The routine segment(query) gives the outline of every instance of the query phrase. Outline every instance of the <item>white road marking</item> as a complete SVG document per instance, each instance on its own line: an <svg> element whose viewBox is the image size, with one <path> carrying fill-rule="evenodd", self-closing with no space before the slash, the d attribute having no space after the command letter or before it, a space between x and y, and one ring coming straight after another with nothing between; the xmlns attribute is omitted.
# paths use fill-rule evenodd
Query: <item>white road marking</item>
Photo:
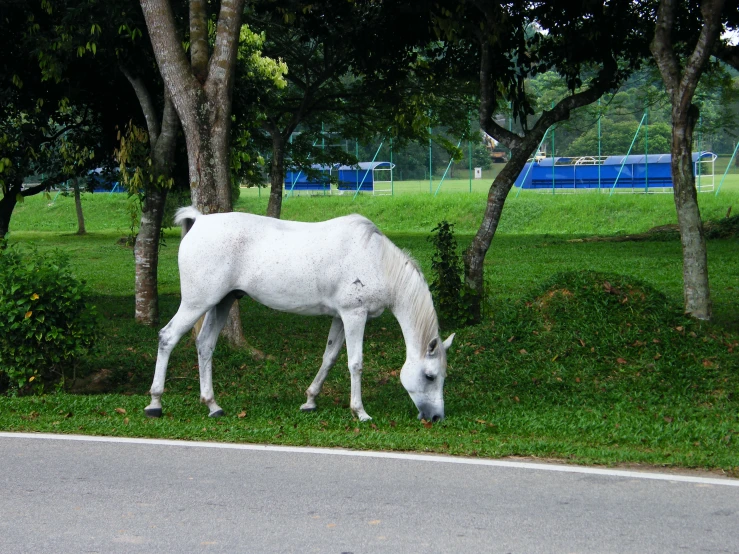
<svg viewBox="0 0 739 554"><path fill-rule="evenodd" d="M13 438L132 444L237 450L276 452L321 455L393 459L429 463L442 463L484 466L593 475L624 478L666 481L708 485L739 487L739 479L702 477L696 476L586 467L560 464L538 463L504 460L457 457L429 454L415 454L396 452L370 451L352 450L337 448L298 447L257 444L246 444L158 439L37 433L18 433L0 432L0 438Z"/></svg>

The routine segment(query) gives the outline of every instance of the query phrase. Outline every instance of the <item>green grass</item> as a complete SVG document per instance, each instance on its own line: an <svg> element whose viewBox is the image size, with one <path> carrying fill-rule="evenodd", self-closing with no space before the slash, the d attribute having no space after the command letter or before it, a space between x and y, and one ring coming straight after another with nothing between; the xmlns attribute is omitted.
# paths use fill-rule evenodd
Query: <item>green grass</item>
<svg viewBox="0 0 739 554"><path fill-rule="evenodd" d="M118 195L84 195L89 236L77 237L73 200L59 196L55 202L31 197L18 208L11 223L10 241L66 250L78 275L86 278L99 313L102 339L93 354L76 368L79 376L108 376L103 394L73 394L68 390L39 397L0 397L0 430L38 431L422 451L495 457L511 455L557 458L577 463L670 465L739 471L739 338L739 260L736 239L709 240L709 264L716 325L697 325L681 318L681 252L678 240L627 242L571 242L581 236L637 233L675 220L672 198L667 195L548 195L525 193L508 201L501 224L485 263L491 310L484 324L459 330L449 357L449 376L446 386L447 420L429 429L415 419L415 409L396 376L403 362L404 348L397 322L388 314L368 325L365 343L364 403L374 421L361 425L351 417L345 354L328 378L316 413L299 413L305 390L319 365L330 322L325 318L308 318L275 312L243 299L245 336L272 358L259 361L219 343L216 352L214 378L217 396L228 417L215 421L207 418L207 409L198 403L197 357L189 336L173 352L164 398L165 418L150 421L143 417L157 349L157 331L133 323L133 252L117 241L128 233L124 196ZM358 210L374 220L400 246L411 251L428 274L432 250L426 238L431 228L444 217L456 225L460 247L467 244L477 229L486 197L481 193L441 194L435 198L421 194L400 194L395 197L295 197L284 202L283 218L317 220ZM163 321L174 315L178 302L176 259L179 230L168 231L159 271ZM552 275L577 270L629 275L623 288L645 290L645 301L634 295L628 302L603 288L604 279L617 285L619 278L570 274L552 281ZM739 198L739 189L700 195L703 217L720 219ZM267 199L247 190L237 208L263 214Z"/></svg>
<svg viewBox="0 0 739 554"><path fill-rule="evenodd" d="M579 236L641 233L655 226L677 223L674 202L671 194L617 194L612 197L604 193L554 194L524 191L519 196L514 188L506 203L498 230L499 234L530 235L564 235ZM428 181L424 193L411 194L400 191L395 196L343 195L304 194L283 199L282 218L287 219L317 221L349 213L360 213L371 219L386 233L428 233L440 220L445 219L455 224L455 231L461 235L472 235L477 232L486 204L489 181L481 182L472 193L467 192L467 180L449 182L460 187L458 192L440 192L436 197L428 193ZM32 197L16 207L10 226L11 233L20 232L24 238L33 237L33 232L48 233L75 233L77 228L73 199L68 196L52 195L51 199ZM83 195L82 200L88 230L97 233L128 235L130 226L126 197L122 194L95 193ZM704 220L724 218L729 208L739 211L739 175L729 175L720 193L709 192L698 195ZM235 209L264 214L269 196L262 190L243 188ZM411 188L423 186L423 182L410 181L398 183ZM179 230L171 230L170 235L179 235Z"/></svg>

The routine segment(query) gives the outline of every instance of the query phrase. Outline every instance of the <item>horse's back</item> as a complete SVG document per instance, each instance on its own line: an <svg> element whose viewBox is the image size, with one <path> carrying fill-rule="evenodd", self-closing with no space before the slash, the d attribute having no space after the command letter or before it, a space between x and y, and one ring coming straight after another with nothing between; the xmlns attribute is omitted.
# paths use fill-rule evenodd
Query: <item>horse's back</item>
<svg viewBox="0 0 739 554"><path fill-rule="evenodd" d="M371 312L385 301L384 283L381 265L383 243L386 239L370 220L355 214L316 223L286 221L250 214L232 212L199 217L181 243L179 260L183 294L217 296L232 290L242 291L262 303L280 310L311 314L335 314L348 303L367 303Z"/></svg>

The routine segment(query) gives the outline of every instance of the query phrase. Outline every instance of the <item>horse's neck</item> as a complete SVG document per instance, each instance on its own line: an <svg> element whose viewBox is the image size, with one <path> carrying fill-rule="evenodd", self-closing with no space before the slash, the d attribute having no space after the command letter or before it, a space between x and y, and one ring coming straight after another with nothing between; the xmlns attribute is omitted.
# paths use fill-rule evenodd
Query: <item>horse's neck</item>
<svg viewBox="0 0 739 554"><path fill-rule="evenodd" d="M400 326L406 343L407 357L422 358L429 343L438 332L432 299L427 287L421 287L412 295L401 293L397 295L392 311Z"/></svg>
<svg viewBox="0 0 739 554"><path fill-rule="evenodd" d="M438 325L429 288L416 263L388 240L384 239L382 243L382 262L391 298L391 310L400 324L405 340L407 351L407 357L422 358L425 354L426 348L429 342L438 335Z"/></svg>

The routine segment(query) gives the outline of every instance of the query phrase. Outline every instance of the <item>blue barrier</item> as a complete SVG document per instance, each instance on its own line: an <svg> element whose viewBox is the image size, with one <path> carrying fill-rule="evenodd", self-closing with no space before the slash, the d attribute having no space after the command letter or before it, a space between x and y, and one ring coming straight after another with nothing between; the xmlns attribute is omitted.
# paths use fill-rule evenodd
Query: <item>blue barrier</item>
<svg viewBox="0 0 739 554"><path fill-rule="evenodd" d="M377 192L376 183L389 183L391 179L379 179L376 171L391 171L394 166L391 162L383 161L374 162L361 162L356 166L343 166L313 165L312 169L320 171L324 174L320 180L312 179L302 171L291 170L286 172L284 187L287 192L294 191L331 191L330 179L335 177L339 191ZM387 192L391 192L388 187Z"/></svg>
<svg viewBox="0 0 739 554"><path fill-rule="evenodd" d="M670 166L671 154L655 154L651 155L637 155L600 157L594 156L545 158L538 161L527 162L513 186L525 189L542 190L563 189L575 190L580 189L640 189L647 192L650 188L669 188L673 186ZM693 153L694 171L696 175L710 175L705 171L698 168L701 164L713 162L717 156L710 152ZM714 175L711 169L710 176Z"/></svg>

